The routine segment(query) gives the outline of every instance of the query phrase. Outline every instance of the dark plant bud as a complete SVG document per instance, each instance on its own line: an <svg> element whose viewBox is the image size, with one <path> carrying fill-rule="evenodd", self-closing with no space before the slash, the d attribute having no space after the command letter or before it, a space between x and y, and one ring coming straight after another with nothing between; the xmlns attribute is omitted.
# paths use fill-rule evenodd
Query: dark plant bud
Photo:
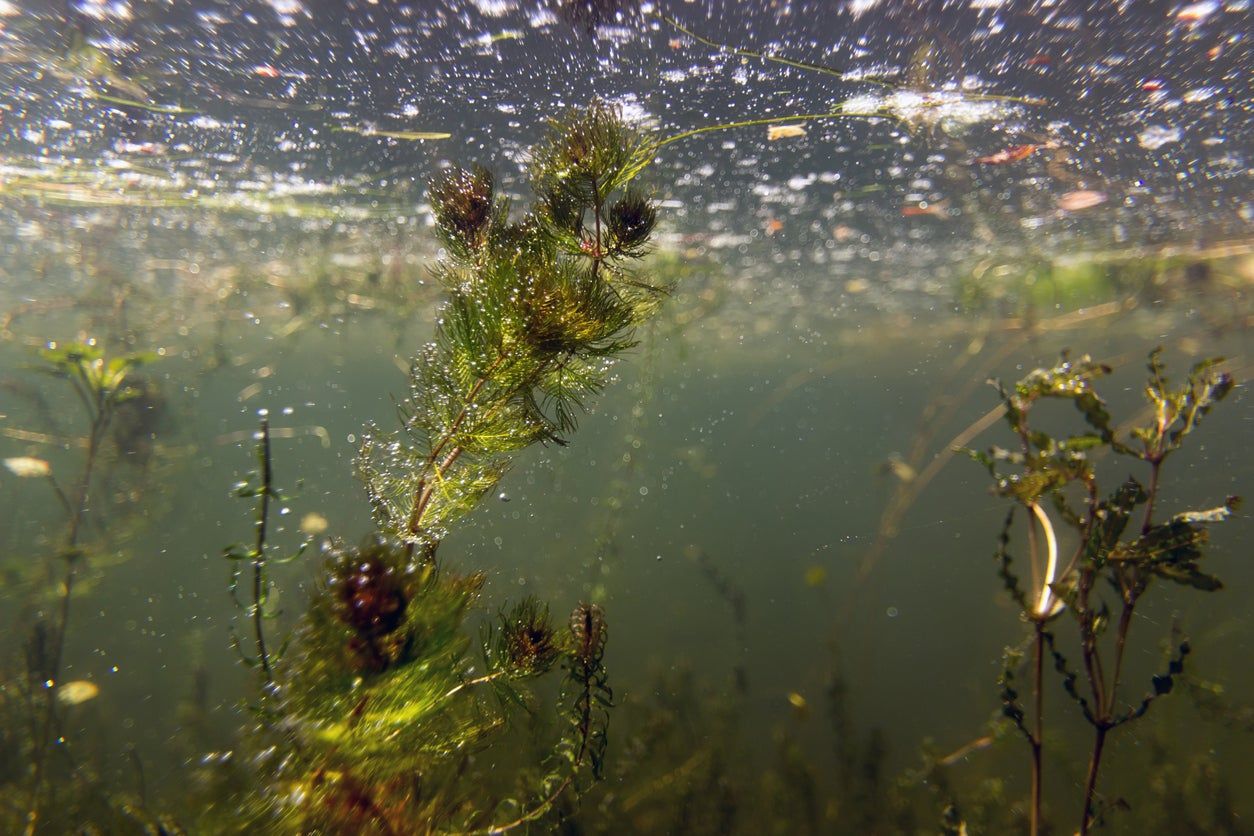
<svg viewBox="0 0 1254 836"><path fill-rule="evenodd" d="M585 668L593 667L599 664L603 653L607 635L606 624L602 608L597 604L580 603L573 611L570 618L570 628L574 644L572 652L576 661Z"/></svg>
<svg viewBox="0 0 1254 836"><path fill-rule="evenodd" d="M512 672L518 675L533 675L543 673L551 667L558 654L554 631L550 621L548 607L542 607L531 597L520 603L509 615L501 613L503 641L507 665Z"/></svg>
<svg viewBox="0 0 1254 836"><path fill-rule="evenodd" d="M403 623L409 600L409 589L401 570L387 542L379 538L360 549L350 549L333 557L329 587L332 592L336 616L345 624L357 632L362 639L371 640L393 633Z"/></svg>
<svg viewBox="0 0 1254 836"><path fill-rule="evenodd" d="M634 250L646 243L654 229L657 217L655 208L645 196L633 190L628 192L610 207L607 218L609 230L617 246L624 250Z"/></svg>
<svg viewBox="0 0 1254 836"><path fill-rule="evenodd" d="M458 244L469 250L475 250L485 242L492 215L494 184L492 174L482 167L477 166L472 170L453 167L434 180L430 188L430 198L438 226L450 243Z"/></svg>

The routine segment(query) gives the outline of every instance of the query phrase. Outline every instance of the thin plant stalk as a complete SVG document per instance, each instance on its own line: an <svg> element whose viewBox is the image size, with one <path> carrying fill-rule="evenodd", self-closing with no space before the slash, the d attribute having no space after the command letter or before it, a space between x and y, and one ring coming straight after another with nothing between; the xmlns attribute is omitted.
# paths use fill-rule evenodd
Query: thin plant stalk
<svg viewBox="0 0 1254 836"><path fill-rule="evenodd" d="M1039 833L1042 819L1041 814L1043 799L1043 687L1044 625L1057 611L1058 603L1053 600L1052 586L1056 579L1058 552L1056 536L1050 519L1037 502L1029 506L1045 535L1046 565L1035 610L1031 617L1034 633L1034 664L1033 681L1034 727L1029 740L1032 754L1030 832L1034 836ZM1032 562L1035 571L1037 544L1034 533L1035 529L1030 527L1031 536Z"/></svg>
<svg viewBox="0 0 1254 836"><path fill-rule="evenodd" d="M260 425L260 437L259 454L262 480L258 510L257 530L252 562L253 573L252 582L252 616L257 654L268 685L274 680L264 633L264 619L263 602L265 589L264 569L270 500L273 493L272 463L269 422L267 417L262 417Z"/></svg>
<svg viewBox="0 0 1254 836"><path fill-rule="evenodd" d="M1033 621L1034 635L1034 665L1033 678L1034 726L1029 740L1032 759L1031 770L1030 823L1030 836L1039 836L1043 798L1043 685L1044 621L1037 617Z"/></svg>
<svg viewBox="0 0 1254 836"><path fill-rule="evenodd" d="M1103 686L1100 690L1106 699L1097 699L1098 712L1094 719L1094 739L1085 784L1084 804L1079 832L1081 836L1087 836L1091 826L1098 779L1107 735L1115 725L1114 713L1129 631L1138 597L1131 588L1125 587L1120 594L1123 599L1115 637L1115 651L1112 676L1108 690ZM1152 513L1159 484L1161 458L1151 461L1151 476L1142 533L1148 532L1152 527ZM1100 680L1094 684L1095 699L1099 691L1096 686L1105 682L1094 647L1094 655Z"/></svg>
<svg viewBox="0 0 1254 836"><path fill-rule="evenodd" d="M43 683L45 694L43 717L35 748L33 773L25 834L31 836L36 832L41 812L42 790L50 737L56 722L56 693L70 617L72 594L79 559L78 548L82 526L89 503L91 481L100 446L112 417L112 393L102 389L95 390L89 398L83 384L71 376L90 418L91 426L83 469L71 505L71 514L68 522L63 553L65 565L47 680Z"/></svg>
<svg viewBox="0 0 1254 836"><path fill-rule="evenodd" d="M433 474L437 482L442 473L455 463L462 453L462 449L455 445L443 460L439 461L441 454L450 443L474 407L476 400L483 388L506 361L506 355L502 352L467 393L461 409L439 441L433 446L423 465L415 490L411 513L407 525L407 534L413 539L421 532L423 517L434 493ZM413 554L414 544L412 539L407 546L407 553Z"/></svg>

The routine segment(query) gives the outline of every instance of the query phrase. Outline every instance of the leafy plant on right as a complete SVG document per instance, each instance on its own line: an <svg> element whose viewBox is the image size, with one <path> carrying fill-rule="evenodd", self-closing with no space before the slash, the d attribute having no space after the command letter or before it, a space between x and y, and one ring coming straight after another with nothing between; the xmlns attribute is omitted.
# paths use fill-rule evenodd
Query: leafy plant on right
<svg viewBox="0 0 1254 836"><path fill-rule="evenodd" d="M1026 737L1032 752L1031 833L1041 830L1044 705L1042 688L1046 655L1094 733L1078 833L1085 834L1102 819L1097 787L1106 739L1116 729L1145 715L1155 700L1171 691L1191 649L1187 640L1176 642L1165 670L1153 677L1142 697L1120 700L1119 691L1134 612L1157 581L1170 581L1210 593L1221 588L1221 580L1201 568L1208 538L1207 526L1227 519L1238 505L1238 497L1227 497L1219 507L1164 516L1158 506L1165 462L1180 448L1212 408L1235 388L1232 376L1219 370L1222 357L1196 363L1184 381L1174 385L1167 376L1159 348L1149 354L1148 423L1126 430L1116 426L1095 385L1111 369L1085 356L1073 360L1064 355L1056 367L1033 371L1010 389L998 385L1008 425L1019 442L1017 448L967 452L990 470L996 493L1028 511L1029 587L1016 575L1009 545L1015 509L1008 513L997 553L1001 579L1032 628L1032 707L1026 709L1014 679L1019 653L1011 651L1001 680L1003 712ZM1047 401L1071 401L1084 423L1073 435L1054 436L1031 423L1036 409ZM1143 476L1130 475L1109 493L1099 483L1095 459L1104 452L1135 461ZM1078 628L1078 646L1066 656L1052 626L1069 613ZM1060 556L1054 518L1076 530L1076 544L1068 557Z"/></svg>

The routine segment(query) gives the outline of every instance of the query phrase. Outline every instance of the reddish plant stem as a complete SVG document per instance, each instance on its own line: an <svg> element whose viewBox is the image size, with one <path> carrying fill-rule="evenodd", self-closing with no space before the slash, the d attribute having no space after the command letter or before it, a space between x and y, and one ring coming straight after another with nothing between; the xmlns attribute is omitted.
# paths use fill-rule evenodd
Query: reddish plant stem
<svg viewBox="0 0 1254 836"><path fill-rule="evenodd" d="M1043 766L1042 759L1043 737L1043 632L1044 628L1042 619L1034 619L1034 679L1033 683L1034 705L1034 727L1030 742L1032 753L1030 836L1038 836L1040 828L1043 793Z"/></svg>
<svg viewBox="0 0 1254 836"><path fill-rule="evenodd" d="M1161 465L1163 460L1160 452L1147 456L1151 467L1150 482L1147 492L1148 497L1145 514L1142 526L1142 535L1148 533L1151 527L1156 495L1158 491Z"/></svg>
<svg viewBox="0 0 1254 836"><path fill-rule="evenodd" d="M1085 787L1084 804L1079 834L1086 836L1091 825L1094 801L1106 736L1116 724L1114 720L1117 696L1130 626L1137 601L1136 579L1119 572L1118 578L1121 590L1122 604L1119 621L1116 630L1113 675L1107 692L1099 660L1095 670L1091 667L1088 672L1094 688L1096 713L1094 740ZM1151 468L1150 483L1147 490L1146 512L1142 526L1142 535L1151 530L1154 505L1159 488L1160 472L1163 459L1161 450L1147 451L1146 458ZM1088 648L1093 647L1093 655L1096 659L1095 635L1091 635L1091 628L1085 628L1086 663L1089 657ZM1083 597L1086 602L1088 590L1084 589Z"/></svg>
<svg viewBox="0 0 1254 836"><path fill-rule="evenodd" d="M406 530L411 539L406 548L406 553L412 556L415 544L412 539L421 531L422 519L433 493L433 485L429 485L429 479L440 455L452 441L472 410L479 395L492 376L506 360L506 355L502 352L485 371L468 392L461 409L441 438L433 447L423 464L415 490L413 503ZM456 445L438 468L441 473L461 455L463 449Z"/></svg>
<svg viewBox="0 0 1254 836"><path fill-rule="evenodd" d="M1105 740L1109 727L1103 723L1099 723L1095 730L1094 744L1090 760L1085 787L1084 806L1081 824L1079 831L1080 836L1087 836L1092 822L1093 802L1096 789L1097 778L1103 752Z"/></svg>

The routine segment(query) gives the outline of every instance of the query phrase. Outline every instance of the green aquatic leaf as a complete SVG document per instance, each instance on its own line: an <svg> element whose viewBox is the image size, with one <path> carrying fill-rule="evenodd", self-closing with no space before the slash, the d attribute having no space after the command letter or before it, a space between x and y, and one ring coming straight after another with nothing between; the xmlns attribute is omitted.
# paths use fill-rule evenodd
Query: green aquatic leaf
<svg viewBox="0 0 1254 836"><path fill-rule="evenodd" d="M1225 506L1205 511L1180 513L1165 523L1154 526L1132 541L1118 544L1109 550L1109 560L1113 562L1136 565L1151 575L1206 591L1222 589L1223 583L1216 577L1200 570L1199 562L1205 554L1203 548L1210 538L1205 526L1227 520L1240 500L1234 497Z"/></svg>
<svg viewBox="0 0 1254 836"><path fill-rule="evenodd" d="M252 546L241 544L235 544L223 550L223 557L229 560L240 561L250 561L256 559L257 554Z"/></svg>

